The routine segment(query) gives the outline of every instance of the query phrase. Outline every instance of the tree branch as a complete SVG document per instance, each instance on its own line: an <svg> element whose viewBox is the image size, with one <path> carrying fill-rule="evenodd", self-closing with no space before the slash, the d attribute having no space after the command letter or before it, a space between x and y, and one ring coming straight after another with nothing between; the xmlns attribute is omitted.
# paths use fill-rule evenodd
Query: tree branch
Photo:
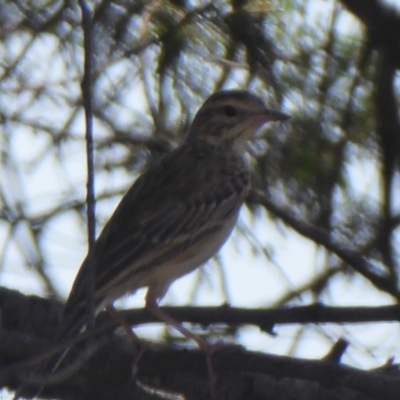
<svg viewBox="0 0 400 400"><path fill-rule="evenodd" d="M179 321L192 323L207 327L211 324L225 324L230 326L249 325L254 325L269 333L274 325L299 324L345 323L396 322L400 320L400 305L395 305L375 307L330 307L319 304L308 305L308 306L265 309L245 309L226 306L216 307L162 307L166 312ZM50 341L61 319L62 304L53 299L42 299L36 296L25 296L18 292L4 288L0 288L0 310L2 317L2 329L20 334L30 335L45 341ZM150 323L159 322L144 309L121 310L121 312L127 322L134 326ZM97 329L111 330L117 327L116 322L104 311L98 318L95 334L98 334ZM0 351L3 346L0 342Z"/></svg>
<svg viewBox="0 0 400 400"><path fill-rule="evenodd" d="M394 297L399 300L400 296L396 283L391 277L378 270L372 263L367 260L360 254L341 243L334 241L330 232L318 227L312 225L295 217L291 211L287 208L280 207L273 203L262 190L252 189L248 197L248 201L262 206L273 214L301 235L313 241L317 244L321 245L336 255L352 267L356 271L371 282L378 289L390 294Z"/></svg>

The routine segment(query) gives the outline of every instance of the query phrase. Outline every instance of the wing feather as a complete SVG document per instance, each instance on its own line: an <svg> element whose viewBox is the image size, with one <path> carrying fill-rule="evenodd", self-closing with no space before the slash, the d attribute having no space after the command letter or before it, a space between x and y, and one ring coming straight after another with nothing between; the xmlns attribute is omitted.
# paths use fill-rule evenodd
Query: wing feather
<svg viewBox="0 0 400 400"><path fill-rule="evenodd" d="M247 193L249 182L247 169L242 159L237 156L233 157L200 143L200 148L182 146L166 156L162 161L141 176L125 195L96 242L90 262L87 258L82 265L75 281L64 311L64 315L77 312L77 308L83 308L87 299L86 290L88 270L95 263L95 292L102 295L95 299L100 305L107 290L112 291L113 282L117 285L129 268L130 280L135 273L143 273L143 266L150 268L159 265L189 246L194 245L207 234L221 227L225 220L237 213ZM215 156L220 158L215 162ZM144 261L151 260L150 264Z"/></svg>

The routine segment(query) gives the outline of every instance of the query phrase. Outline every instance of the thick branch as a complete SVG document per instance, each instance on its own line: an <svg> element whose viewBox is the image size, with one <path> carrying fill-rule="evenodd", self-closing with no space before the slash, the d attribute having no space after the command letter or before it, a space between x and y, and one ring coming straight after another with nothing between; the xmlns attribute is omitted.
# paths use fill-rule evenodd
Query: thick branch
<svg viewBox="0 0 400 400"><path fill-rule="evenodd" d="M307 306L267 309L243 309L226 306L216 307L163 307L163 309L176 319L183 322L188 322L207 327L211 324L225 324L230 326L249 325L254 325L265 331L270 332L274 325L292 324L323 323L344 323L397 322L400 318L400 305L396 305L376 307L330 307L317 304ZM50 341L59 323L61 316L62 305L54 299L42 299L36 296L26 296L15 291L0 287L0 309L2 317L2 329L17 334L24 334ZM143 309L121 311L124 317L133 326L149 323L158 322L155 318ZM97 328L109 330L116 327L115 322L104 312L98 317ZM4 343L0 343L0 352L7 349L2 349Z"/></svg>
<svg viewBox="0 0 400 400"><path fill-rule="evenodd" d="M301 385L305 392L315 394L309 398L328 399L357 399L362 400L377 399L397 400L400 387L400 379L382 372L363 371L330 362L299 359L269 355L234 348L217 352L212 361L214 369L218 376L217 389L220 395L218 399L241 399L272 398L267 396L270 391L277 392L273 398L281 400L288 399L288 390L292 392ZM94 355L85 369L71 379L62 384L47 387L42 397L54 396L61 399L105 399L109 398L120 399L150 399L136 383L144 383L148 388L184 394L189 400L198 400L209 399L207 376L207 363L203 353L193 350L182 350L165 346L152 346L145 352L136 365L137 373L136 377L132 377L132 364L135 359L135 352L132 345L124 339L116 336L108 341L107 345ZM0 384L12 389L19 384L19 368L6 366L0 370ZM264 381L264 392L260 388L260 380Z"/></svg>
<svg viewBox="0 0 400 400"><path fill-rule="evenodd" d="M376 49L380 50L385 49L390 55L391 62L398 70L400 67L400 14L392 7L379 0L370 0L367 2L364 0L341 0L344 6L362 22L367 27L370 42Z"/></svg>
<svg viewBox="0 0 400 400"><path fill-rule="evenodd" d="M135 347L123 337L104 333L109 336L104 345L91 358L85 368L63 382L46 387L43 397L56 397L62 399L130 399L133 395L137 399L154 399L137 385L132 373L134 360L138 361L135 367L138 371L137 379L148 387L186 394L186 399L209 399L206 362L204 355L197 351L180 350L174 346L150 344L143 356L137 360ZM212 362L218 377L221 399L265 398L266 393L277 393L273 398L278 400L293 397L292 391L298 390L298 380L302 378L305 392L315 394L310 398L327 399L395 399L400 388L400 380L371 372L361 371L327 362L299 360L286 357L269 356L264 354L247 352L237 347L216 354ZM49 348L49 331L57 327L62 306L53 300L46 300L33 296L24 296L20 293L2 288L0 292L0 303L2 318L2 328L0 332L0 386L16 389L33 364L25 361L41 354ZM224 323L233 326L243 324L255 324L268 331L274 324L299 323L397 321L400 314L400 306L342 308L314 305L310 306L265 310L250 310L225 307L213 308L209 307L195 308L184 307L166 308L169 313L179 320L208 325L212 323ZM123 311L124 316L135 325L155 321L143 310ZM104 313L98 322L99 328L107 326L110 333L111 319ZM40 326L45 328L47 340L41 339Z"/></svg>

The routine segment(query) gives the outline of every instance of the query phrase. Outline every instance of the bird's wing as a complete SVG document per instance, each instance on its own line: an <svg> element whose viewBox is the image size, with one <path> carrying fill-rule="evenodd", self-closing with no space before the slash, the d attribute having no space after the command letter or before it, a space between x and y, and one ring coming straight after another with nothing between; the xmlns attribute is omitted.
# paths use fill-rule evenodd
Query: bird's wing
<svg viewBox="0 0 400 400"><path fill-rule="evenodd" d="M223 163L224 168L214 168L206 152L201 158L197 152L184 154L169 154L157 165L142 175L125 195L96 242L92 257L84 262L78 274L65 308L65 316L69 313L75 314L87 300L87 289L88 269L95 263L95 292L103 294L95 301L101 303L105 289L112 290L113 282L117 282L129 270L130 280L136 271L142 273L144 268L151 268L164 262L184 249L194 245L208 234L217 231L226 220L237 212L245 197L248 187L248 179L246 167L241 163L237 169L238 160L234 160L236 168L231 167L228 163Z"/></svg>

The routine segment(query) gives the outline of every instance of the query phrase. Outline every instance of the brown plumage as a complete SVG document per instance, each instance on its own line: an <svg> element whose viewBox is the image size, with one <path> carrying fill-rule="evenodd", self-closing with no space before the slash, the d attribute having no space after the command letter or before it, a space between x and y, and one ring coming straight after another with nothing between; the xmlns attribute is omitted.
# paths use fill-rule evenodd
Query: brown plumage
<svg viewBox="0 0 400 400"><path fill-rule="evenodd" d="M148 287L146 303L148 309L153 312L157 307L157 302L162 298L173 281L200 266L216 253L229 236L236 222L239 210L249 190L249 175L243 156L245 143L252 138L256 130L265 122L288 119L285 114L268 110L259 98L245 91L222 91L211 96L200 109L196 115L184 143L139 177L125 195L95 243L92 257L84 261L77 276L65 307L64 318L59 337L64 339L78 333L85 324L87 316L87 282L89 263L95 267L95 303L96 313L126 293L132 293L141 287ZM163 319L157 311L156 315Z"/></svg>

